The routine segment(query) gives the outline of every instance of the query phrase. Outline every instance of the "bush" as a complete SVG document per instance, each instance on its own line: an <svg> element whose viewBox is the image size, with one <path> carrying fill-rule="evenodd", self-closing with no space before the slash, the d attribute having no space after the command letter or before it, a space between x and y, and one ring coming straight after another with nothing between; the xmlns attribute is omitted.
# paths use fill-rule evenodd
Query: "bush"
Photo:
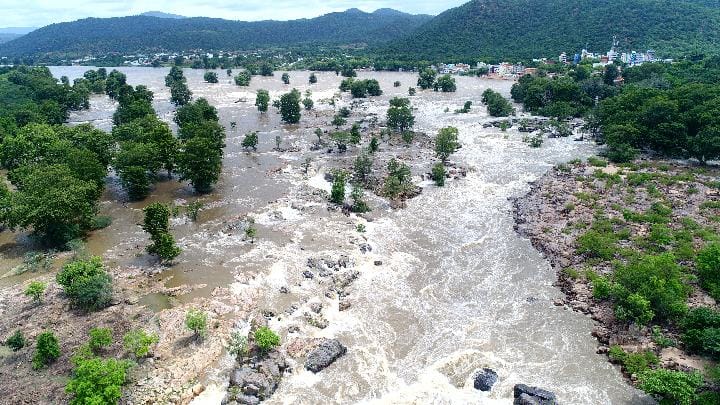
<svg viewBox="0 0 720 405"><path fill-rule="evenodd" d="M658 358L652 351L646 351L635 353L627 353L619 346L615 345L610 348L608 354L611 360L622 365L624 370L629 374L638 374L648 370L651 365L656 365L660 362Z"/></svg>
<svg viewBox="0 0 720 405"><path fill-rule="evenodd" d="M279 345L280 339L277 334L267 327L261 327L255 331L254 336L255 342L262 352L266 352Z"/></svg>
<svg viewBox="0 0 720 405"><path fill-rule="evenodd" d="M17 330L14 334L9 337L5 342L8 347L14 351L18 351L24 347L26 343L26 340L21 330Z"/></svg>
<svg viewBox="0 0 720 405"><path fill-rule="evenodd" d="M159 338L157 334L149 334L139 328L128 332L124 335L123 340L124 348L135 356L135 358L142 358L147 356L150 352L151 347L159 342Z"/></svg>
<svg viewBox="0 0 720 405"><path fill-rule="evenodd" d="M238 358L245 356L248 352L248 340L246 336L239 332L233 332L231 335L229 344L228 345L228 352Z"/></svg>
<svg viewBox="0 0 720 405"><path fill-rule="evenodd" d="M117 404L122 395L121 387L126 383L127 377L127 372L131 365L129 361L121 361L114 359L89 358L79 360L73 370L73 376L66 386L65 390L68 394L72 394L73 398L69 404L73 405L100 404Z"/></svg>
<svg viewBox="0 0 720 405"><path fill-rule="evenodd" d="M702 307L691 310L681 322L681 326L684 332L681 339L688 351L707 355L715 359L720 359L720 312L709 308Z"/></svg>
<svg viewBox="0 0 720 405"><path fill-rule="evenodd" d="M332 186L331 192L330 201L341 206L344 202L345 196L345 188L346 178L345 173L339 172L335 174Z"/></svg>
<svg viewBox="0 0 720 405"><path fill-rule="evenodd" d="M660 398L665 403L673 403L683 405L691 405L696 398L696 391L703 383L703 379L701 375L697 373L687 373L662 369L656 370L648 370L642 373L638 376L640 388L649 394Z"/></svg>
<svg viewBox="0 0 720 405"><path fill-rule="evenodd" d="M191 330L194 334L195 338L205 337L207 334L207 313L195 309L191 309L186 315L185 322L187 328Z"/></svg>
<svg viewBox="0 0 720 405"><path fill-rule="evenodd" d="M684 275L681 268L676 262L673 254L664 254L659 256L647 255L636 258L627 265L619 265L615 271L614 277L617 287L613 289L613 297L622 314L626 314L640 320L646 319L647 314L646 301L654 314L653 316L662 320L677 319L687 311L686 302L689 292L689 287L683 282Z"/></svg>
<svg viewBox="0 0 720 405"><path fill-rule="evenodd" d="M446 172L444 164L439 162L433 166L431 174L434 181L436 185L440 187L444 186L445 182Z"/></svg>
<svg viewBox="0 0 720 405"><path fill-rule="evenodd" d="M698 252L696 260L696 266L701 285L705 289L709 292L711 296L717 300L720 300L720 243L711 243Z"/></svg>
<svg viewBox="0 0 720 405"><path fill-rule="evenodd" d="M81 259L65 264L56 277L57 282L62 286L64 292L75 306L85 310L96 310L104 308L110 304L112 292L111 278L104 270L101 257L93 257L87 260Z"/></svg>
<svg viewBox="0 0 720 405"><path fill-rule="evenodd" d="M577 239L578 248L577 249L578 253L587 255L605 260L609 260L613 258L617 249L617 236L610 232L601 232L595 229L591 229Z"/></svg>
<svg viewBox="0 0 720 405"><path fill-rule="evenodd" d="M35 353L32 360L33 369L41 369L58 359L60 356L60 350L58 341L53 332L47 331L38 335Z"/></svg>
<svg viewBox="0 0 720 405"><path fill-rule="evenodd" d="M488 115L495 117L506 117L513 114L514 110L510 102L505 99L501 94L494 91L488 88L482 95L482 102L487 105Z"/></svg>
<svg viewBox="0 0 720 405"><path fill-rule="evenodd" d="M112 334L110 328L92 328L89 333L90 337L88 344L90 349L94 352L96 352L112 344Z"/></svg>
<svg viewBox="0 0 720 405"><path fill-rule="evenodd" d="M24 296L31 297L34 303L38 304L42 302L42 297L46 289L46 283L41 282L37 281L32 281L24 291Z"/></svg>

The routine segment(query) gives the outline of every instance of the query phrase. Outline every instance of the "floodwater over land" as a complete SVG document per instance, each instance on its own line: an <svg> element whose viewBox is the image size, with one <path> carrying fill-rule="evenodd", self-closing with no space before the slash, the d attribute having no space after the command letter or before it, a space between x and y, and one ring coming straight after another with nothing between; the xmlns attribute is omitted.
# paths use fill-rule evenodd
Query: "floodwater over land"
<svg viewBox="0 0 720 405"><path fill-rule="evenodd" d="M317 375L295 364L269 403L378 403L463 404L512 401L512 387L519 382L555 391L563 404L631 404L642 398L596 350L597 342L591 335L591 319L551 304L562 293L552 285L556 276L545 259L527 241L514 233L510 198L526 193L530 183L557 163L594 154L594 145L569 138L547 140L542 148L529 148L515 129L482 128L489 118L480 102L482 92L489 87L509 97L510 81L457 77L457 93L420 92L411 99L416 115L416 130L433 135L444 126L458 127L463 148L450 159L469 170L467 176L440 189L423 181L424 191L403 209L391 209L383 198L368 198L374 211L363 218L331 211L313 195L329 186L322 174L354 156L352 147L346 158L324 150L310 152L315 127L328 125L334 107L320 101L336 94L341 78L332 73L319 73L316 85L308 85L308 72L290 72L291 86L284 86L279 77L253 77L250 88L237 87L223 70L219 84L204 84L202 70L184 70L194 97L204 97L217 108L228 133L223 173L214 193L198 198L187 184L163 179L146 201L128 203L115 178L111 178L100 210L114 219L111 226L90 236L87 248L117 268L156 266L142 251L148 239L139 226L143 207L154 200L181 205L199 198L205 205L196 223L175 217L171 229L183 251L174 267L155 269L167 287L190 286L187 294L171 297L152 293L140 301L157 311L212 294L215 289L228 287L233 294L253 296L255 308L276 314L269 323L287 341L291 335L336 338L348 347L348 354ZM338 311L338 298L327 294L322 280L303 277L309 258L346 255L359 276L349 289L350 309ZM299 126L283 126L274 111L260 115L253 105L257 88L269 89L273 100L292 87L313 92L316 110L304 113ZM349 122L376 115L382 122L390 97L407 95L407 87L415 85L415 73L358 72L360 78L378 78L385 94L358 105ZM154 106L161 119L171 123L174 112L164 80L168 69L122 68L130 84L148 86L155 94ZM72 114L72 123L88 122L110 131L115 104L103 96L93 96L90 110ZM380 154L396 154L411 165L415 177L428 172L432 161L412 159L421 155L415 148L382 146ZM496 369L500 380L489 395L473 389L471 376L476 368ZM321 302L329 325L322 330L303 321L303 310L312 302ZM249 244L235 226L250 213L258 224L258 241ZM22 252L25 238L3 233L3 252ZM240 146L244 133L259 130L258 152L246 153ZM54 76L80 77L87 67L53 67ZM452 114L468 99L474 102L470 114ZM306 157L314 159L308 175L300 168ZM20 256L7 259L2 268L11 268ZM276 135L282 138L282 150L274 150ZM373 250L363 253L358 246L367 242ZM366 233L357 233L356 224L365 224ZM289 326L299 326L299 332L288 333ZM346 94L339 105L350 104ZM215 401L209 394L201 403ZM298 311L286 311L294 304Z"/></svg>

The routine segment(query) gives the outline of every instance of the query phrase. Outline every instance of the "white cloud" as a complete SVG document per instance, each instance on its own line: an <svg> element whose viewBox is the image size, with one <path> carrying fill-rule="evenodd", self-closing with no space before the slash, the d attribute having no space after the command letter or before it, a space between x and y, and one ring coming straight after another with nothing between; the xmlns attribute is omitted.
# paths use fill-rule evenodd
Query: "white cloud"
<svg viewBox="0 0 720 405"><path fill-rule="evenodd" d="M131 15L153 10L189 16L202 16L241 20L259 20L268 19L285 20L301 18L310 18L330 12L341 11L354 7L367 11L372 11L378 8L392 8L402 11L413 13L438 14L446 9L460 5L468 0L439 1L435 0L361 0L357 1L337 0L306 0L302 1L292 0L247 0L243 1L207 0L191 0L181 1L155 0L151 2L136 0L65 0L61 2L54 0L2 0L0 7L0 27L19 26L42 26L57 22L71 21L88 17L109 17Z"/></svg>

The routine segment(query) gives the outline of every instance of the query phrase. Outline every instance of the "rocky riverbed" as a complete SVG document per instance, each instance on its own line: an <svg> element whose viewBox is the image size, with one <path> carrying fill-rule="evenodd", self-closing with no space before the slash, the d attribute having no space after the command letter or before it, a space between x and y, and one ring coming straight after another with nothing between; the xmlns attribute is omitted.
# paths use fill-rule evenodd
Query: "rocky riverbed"
<svg viewBox="0 0 720 405"><path fill-rule="evenodd" d="M612 259L622 261L634 252L674 252L684 265L692 270L693 261L680 255L687 254L687 249L696 250L720 234L720 223L717 210L712 208L720 199L720 189L717 181L720 171L717 167L703 167L681 162L641 161L622 166L614 166L596 158L589 163L578 161L560 165L532 184L529 194L513 200L516 232L530 239L532 243L551 263L558 276L557 285L566 296L555 301L556 306L586 314L596 323L591 334L598 340L598 353L607 353L610 346L618 345L628 352L651 351L659 356L661 367L675 370L704 372L709 363L706 359L686 353L676 347L659 346L657 336L663 336L676 344L680 341L678 330L672 327L663 327L654 331L650 326L639 326L618 320L609 301L594 299L592 289L592 278L596 276L610 276L613 271L613 261L600 259L584 251L578 239L599 221L609 221L617 233L623 235L612 253ZM678 235L691 225L694 230L685 245L679 245L678 239L660 241L652 224L632 220L634 213L650 212L658 204L669 207L667 228ZM693 281L690 285L693 291L688 302L689 307L705 306L717 308L717 303Z"/></svg>

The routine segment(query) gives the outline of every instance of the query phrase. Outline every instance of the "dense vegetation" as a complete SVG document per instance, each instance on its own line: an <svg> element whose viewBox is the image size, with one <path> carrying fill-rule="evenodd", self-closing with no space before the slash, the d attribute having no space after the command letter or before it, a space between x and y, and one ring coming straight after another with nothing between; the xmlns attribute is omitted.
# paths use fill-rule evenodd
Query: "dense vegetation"
<svg viewBox="0 0 720 405"><path fill-rule="evenodd" d="M45 54L78 55L161 50L178 51L196 49L219 50L239 50L303 44L333 44L340 45L378 43L392 40L407 34L432 17L421 15L411 15L391 10L379 10L373 13L366 13L356 9L351 9L344 12L332 13L315 18L286 21L269 21L247 22L208 18L169 19L146 16L136 16L104 19L90 18L67 23L54 24L39 29L29 34L0 46L0 55L13 57Z"/></svg>
<svg viewBox="0 0 720 405"><path fill-rule="evenodd" d="M471 60L475 58L493 58L528 59L560 54L563 50L571 55L583 48L605 52L611 47L613 35L617 35L622 48L641 50L654 49L666 56L674 56L706 52L717 52L720 48L716 39L720 37L720 12L716 3L700 0L665 1L661 0L592 0L580 2L573 0L473 0L459 7L451 9L439 15L407 37L393 42L383 50L388 57L415 60Z"/></svg>
<svg viewBox="0 0 720 405"><path fill-rule="evenodd" d="M651 152L670 157L692 157L703 163L720 157L720 112L718 108L720 100L720 58L714 57L698 62L682 62L671 64L648 64L624 69L621 73L624 85L620 86L615 79L619 73L614 67L595 72L587 65L577 65L567 74L552 78L543 75L522 77L513 87L512 94L515 101L523 103L526 110L539 114L561 119L576 116L588 116L586 128L598 141L608 145L608 157L615 161L624 162L631 160L641 151Z"/></svg>

